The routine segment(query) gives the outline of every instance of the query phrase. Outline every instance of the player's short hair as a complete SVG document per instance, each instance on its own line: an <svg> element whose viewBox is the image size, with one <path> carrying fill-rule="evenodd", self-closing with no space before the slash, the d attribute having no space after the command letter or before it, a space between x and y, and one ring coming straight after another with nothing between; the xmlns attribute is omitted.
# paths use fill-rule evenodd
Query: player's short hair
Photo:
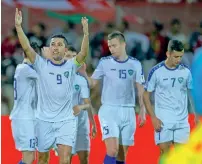
<svg viewBox="0 0 202 164"><path fill-rule="evenodd" d="M123 34L124 33L122 33L119 31L115 31L113 32L108 35L108 40L111 40L115 38L119 39L120 42L125 42L125 38Z"/></svg>
<svg viewBox="0 0 202 164"><path fill-rule="evenodd" d="M60 38L64 39L65 48L66 47L68 47L68 42L66 38L63 34L54 34L56 35L52 35L51 38L51 39L56 38Z"/></svg>
<svg viewBox="0 0 202 164"><path fill-rule="evenodd" d="M69 51L73 52L78 53L76 49L71 45L68 45L67 49L68 47L68 51Z"/></svg>
<svg viewBox="0 0 202 164"><path fill-rule="evenodd" d="M168 44L168 49L167 47L168 52L172 52L175 51L180 52L184 51L184 46L182 42L178 40L170 40Z"/></svg>

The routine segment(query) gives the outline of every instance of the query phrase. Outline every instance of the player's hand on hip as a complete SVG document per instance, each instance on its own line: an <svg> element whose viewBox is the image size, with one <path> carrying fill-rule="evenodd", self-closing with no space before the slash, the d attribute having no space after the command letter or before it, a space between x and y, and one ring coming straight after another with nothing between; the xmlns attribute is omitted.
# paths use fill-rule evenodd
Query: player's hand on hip
<svg viewBox="0 0 202 164"><path fill-rule="evenodd" d="M96 137L97 131L96 125L92 125L92 129L91 136L93 139Z"/></svg>
<svg viewBox="0 0 202 164"><path fill-rule="evenodd" d="M154 127L155 131L160 132L163 124L162 121L155 116L153 117L152 118L152 123Z"/></svg>
<svg viewBox="0 0 202 164"><path fill-rule="evenodd" d="M83 27L83 31L84 35L88 35L89 34L88 29L88 19L86 17L82 17L81 22Z"/></svg>
<svg viewBox="0 0 202 164"><path fill-rule="evenodd" d="M16 8L15 17L15 26L18 27L16 26L21 26L22 22L22 12L17 9L19 8Z"/></svg>
<svg viewBox="0 0 202 164"><path fill-rule="evenodd" d="M76 117L80 112L81 110L78 105L77 105L73 107L73 113Z"/></svg>

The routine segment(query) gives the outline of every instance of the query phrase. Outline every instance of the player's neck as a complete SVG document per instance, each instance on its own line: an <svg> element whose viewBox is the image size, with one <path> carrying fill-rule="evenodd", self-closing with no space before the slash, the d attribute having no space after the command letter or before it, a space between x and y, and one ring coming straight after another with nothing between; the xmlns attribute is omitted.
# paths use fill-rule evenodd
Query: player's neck
<svg viewBox="0 0 202 164"><path fill-rule="evenodd" d="M170 62L169 62L167 58L165 61L166 68L167 67L171 69L175 69L177 67L175 66Z"/></svg>
<svg viewBox="0 0 202 164"><path fill-rule="evenodd" d="M122 55L116 58L118 61L124 61L128 59L128 55L125 53L122 54Z"/></svg>
<svg viewBox="0 0 202 164"><path fill-rule="evenodd" d="M53 59L52 62L52 63L57 64L62 64L64 61L64 59L63 59L59 61L57 61Z"/></svg>

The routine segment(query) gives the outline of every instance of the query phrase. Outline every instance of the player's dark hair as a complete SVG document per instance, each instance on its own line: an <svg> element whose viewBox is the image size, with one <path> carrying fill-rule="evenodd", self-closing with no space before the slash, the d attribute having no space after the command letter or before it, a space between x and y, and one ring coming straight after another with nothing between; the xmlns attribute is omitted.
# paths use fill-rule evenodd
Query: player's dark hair
<svg viewBox="0 0 202 164"><path fill-rule="evenodd" d="M168 44L168 46L167 50L170 52L177 51L178 52L182 52L184 50L184 46L182 42L178 40L170 40Z"/></svg>
<svg viewBox="0 0 202 164"><path fill-rule="evenodd" d="M67 49L68 47L68 51L74 52L78 53L76 49L71 45L68 45Z"/></svg>
<svg viewBox="0 0 202 164"><path fill-rule="evenodd" d="M65 47L68 47L68 42L66 38L63 34L54 34L56 35L52 35L51 38L51 39L54 38L62 38L64 41Z"/></svg>
<svg viewBox="0 0 202 164"><path fill-rule="evenodd" d="M113 32L108 35L108 40L111 40L115 38L119 39L120 42L125 42L125 38L123 34L124 33L122 33L119 31L115 31Z"/></svg>

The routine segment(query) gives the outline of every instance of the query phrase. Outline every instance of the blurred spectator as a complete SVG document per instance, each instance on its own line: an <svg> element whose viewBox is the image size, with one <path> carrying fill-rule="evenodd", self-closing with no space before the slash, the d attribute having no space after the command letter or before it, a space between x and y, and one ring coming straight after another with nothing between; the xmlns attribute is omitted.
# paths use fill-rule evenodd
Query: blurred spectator
<svg viewBox="0 0 202 164"><path fill-rule="evenodd" d="M169 39L165 37L161 34L161 30L162 31L164 27L163 24L157 21L153 21L153 30L149 33L146 34L148 37L150 41L150 49L147 55L147 59L149 59L153 57L155 57L158 63L166 59L166 55L168 40Z"/></svg>
<svg viewBox="0 0 202 164"><path fill-rule="evenodd" d="M186 35L181 32L181 21L179 19L175 18L173 19L172 19L171 23L171 27L170 32L168 32L167 36L169 37L167 38L174 40L178 40L184 43L185 44L187 44L187 39Z"/></svg>
<svg viewBox="0 0 202 164"><path fill-rule="evenodd" d="M1 54L3 59L6 58L8 58L12 56L15 51L16 48L19 43L17 36L17 33L15 28L14 27L11 31L11 34L2 41Z"/></svg>
<svg viewBox="0 0 202 164"><path fill-rule="evenodd" d="M92 64L94 68L96 67L98 60L102 57L111 55L110 54L110 52L108 48L107 39L108 34L109 34L115 29L115 25L112 23L107 23L103 31L96 33L95 35L90 42L91 49L92 61L93 59Z"/></svg>
<svg viewBox="0 0 202 164"><path fill-rule="evenodd" d="M47 40L45 36L46 28L45 24L44 24L40 22L41 23L36 24L32 29L32 31L27 34L28 40L29 38L30 43L32 42L36 42L39 46L41 48L46 45L46 42Z"/></svg>
<svg viewBox="0 0 202 164"><path fill-rule="evenodd" d="M189 43L191 47L191 50L194 51L196 51L194 50L200 47L202 47L202 21L201 21L199 26L199 30L195 32L192 33L190 38Z"/></svg>
<svg viewBox="0 0 202 164"><path fill-rule="evenodd" d="M145 56L149 49L149 40L147 36L143 34L132 31L130 31L129 22L123 20L120 27L119 28L121 32L123 32L124 35L126 40L126 45L127 54L136 58L141 61L145 59Z"/></svg>
<svg viewBox="0 0 202 164"><path fill-rule="evenodd" d="M71 21L67 21L63 27L64 28L57 28L53 30L52 34L58 33L62 33L66 38L67 39L69 44L70 44L74 47L77 47L77 40L79 36L78 35L76 31L76 25L75 23Z"/></svg>

